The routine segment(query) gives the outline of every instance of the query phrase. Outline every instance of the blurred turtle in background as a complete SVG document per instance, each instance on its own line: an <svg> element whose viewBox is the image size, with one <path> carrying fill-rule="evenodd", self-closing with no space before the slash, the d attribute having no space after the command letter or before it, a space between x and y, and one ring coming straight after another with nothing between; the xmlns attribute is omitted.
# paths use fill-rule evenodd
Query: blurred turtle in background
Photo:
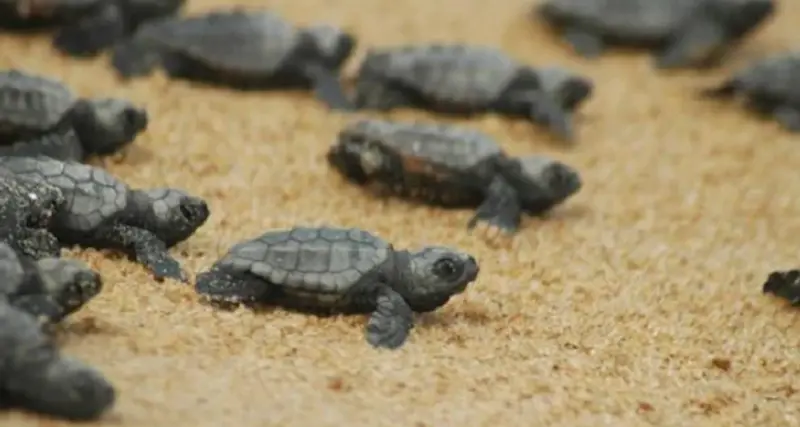
<svg viewBox="0 0 800 427"><path fill-rule="evenodd" d="M533 16L556 29L577 54L589 58L600 56L609 45L636 46L655 50L655 65L659 68L699 68L712 66L720 62L727 51L762 25L773 15L776 7L776 0L542 0L533 8Z"/></svg>
<svg viewBox="0 0 800 427"><path fill-rule="evenodd" d="M751 65L741 70L714 87L701 90L701 96L713 99L741 99L747 109L760 115L774 119L785 129L794 133L800 132L800 51L776 54L758 61Z"/></svg>
<svg viewBox="0 0 800 427"><path fill-rule="evenodd" d="M340 68L352 53L356 42L352 35L325 23L300 29L270 10L251 11L240 9L210 11L204 15L157 20L141 26L131 38L115 47L112 56L112 64L122 78L146 75L160 65L171 78L217 85L242 90L312 89L318 99L333 109L350 109L351 105L342 88L339 79Z"/></svg>
<svg viewBox="0 0 800 427"><path fill-rule="evenodd" d="M26 31L55 29L56 33L53 40L54 47L63 54L74 57L92 57L129 35L143 23L149 20L176 14L184 4L186 0L0 0L0 30L13 31Z"/></svg>
<svg viewBox="0 0 800 427"><path fill-rule="evenodd" d="M574 136L572 117L573 109L590 96L593 89L592 81L554 67L543 73L535 68L517 61L498 49L488 46L457 44L428 44L416 46L407 45L369 50L358 71L355 83L354 103L357 109L386 111L398 108L416 108L456 115L468 115L485 112L491 112L510 117L523 117L547 127L563 140L572 141Z"/></svg>
<svg viewBox="0 0 800 427"><path fill-rule="evenodd" d="M60 81L24 70L12 69L0 71L0 156L26 156L43 155L61 160L83 161L90 155L111 155L129 144L148 126L148 116L145 110L124 99L112 98L81 98Z"/></svg>

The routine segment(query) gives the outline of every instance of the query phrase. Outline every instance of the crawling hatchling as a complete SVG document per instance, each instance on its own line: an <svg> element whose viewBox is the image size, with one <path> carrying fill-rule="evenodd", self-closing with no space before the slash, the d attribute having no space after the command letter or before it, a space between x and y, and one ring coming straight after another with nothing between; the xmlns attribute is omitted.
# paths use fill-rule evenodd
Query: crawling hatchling
<svg viewBox="0 0 800 427"><path fill-rule="evenodd" d="M286 230L270 231L253 239L235 245L207 271L197 275L196 289L199 294L212 301L224 303L255 303L280 306L290 309L320 313L371 313L366 329L366 340L374 347L397 348L403 345L412 329L414 312L430 312L444 305L451 297L464 291L479 275L478 261L469 254L447 247L429 246L413 251L397 249L373 233L355 228L320 227L316 228L299 226Z"/></svg>
<svg viewBox="0 0 800 427"><path fill-rule="evenodd" d="M20 69L0 70L0 155L44 155L61 160L83 160L92 155L108 155L116 152L128 145L142 132L146 130L148 123L147 111L126 100L115 98L81 98L62 82L52 78Z"/></svg>
<svg viewBox="0 0 800 427"><path fill-rule="evenodd" d="M57 238L48 230L57 211L62 209L66 202L62 192L54 186L44 183L19 177L7 171L0 170L0 241L11 246L16 251L28 257L35 259L50 257L60 257L61 247Z"/></svg>
<svg viewBox="0 0 800 427"><path fill-rule="evenodd" d="M0 242L0 298L38 318L44 324L56 324L82 307L102 290L102 281L99 275L82 262L73 259L59 258L43 258L38 261L19 253L7 244Z"/></svg>
<svg viewBox="0 0 800 427"><path fill-rule="evenodd" d="M350 182L361 185L387 189L397 195L435 205L454 208L475 207L477 211L466 226L471 229L479 223L509 234L518 231L522 213L539 215L559 204L580 190L582 183L579 173L573 168L553 159L537 155L509 158L489 135L470 128L430 122L404 122L373 119L362 119L351 122L340 131L336 143L328 150L327 159L330 165Z"/></svg>
<svg viewBox="0 0 800 427"><path fill-rule="evenodd" d="M16 407L66 420L87 421L98 419L114 405L116 398L115 389L100 372L78 360L61 354L50 335L41 328L41 324L30 314L0 298L0 373L0 407Z"/></svg>
<svg viewBox="0 0 800 427"><path fill-rule="evenodd" d="M718 85L702 90L701 95L708 98L717 99L729 99L736 98L741 99L748 110L752 111L762 116L769 117L775 120L785 129L791 132L800 132L800 50L788 53L770 56L736 73Z"/></svg>
<svg viewBox="0 0 800 427"><path fill-rule="evenodd" d="M207 219L210 213L205 201L182 190L171 188L133 189L100 167L77 162L64 162L43 156L33 157L0 157L0 169L24 178L46 183L59 188L66 199L66 205L53 216L49 229L62 245L76 245L101 249L114 249L124 252L151 271L157 279L170 278L185 281L187 277L177 261L167 252L169 248L189 238Z"/></svg>
<svg viewBox="0 0 800 427"><path fill-rule="evenodd" d="M730 50L767 21L773 15L776 8L776 0L540 0L533 9L533 16L559 32L561 37L577 54L587 58L599 57L611 45L638 47L654 51L654 65L660 69L693 68L705 68L719 64Z"/></svg>
<svg viewBox="0 0 800 427"><path fill-rule="evenodd" d="M527 118L546 127L565 140L573 140L572 108L591 95L593 86L590 80L576 75L565 79L561 75L556 90L572 94L573 102L565 105L556 99L543 79L550 74L541 75L536 68L519 62L497 48L479 45L437 43L417 46L408 45L369 49L356 75L354 103L357 109L386 111L397 108L419 108L454 115L470 115L483 112L492 112L506 116Z"/></svg>
<svg viewBox="0 0 800 427"><path fill-rule="evenodd" d="M800 306L800 269L788 269L790 270L775 271L771 272L764 283L762 289L763 293L773 295L787 301L793 306Z"/></svg>
<svg viewBox="0 0 800 427"><path fill-rule="evenodd" d="M201 15L153 21L142 26L130 39L116 47L112 54L112 64L121 77L130 78L148 74L159 64L171 78L223 86L241 90L313 89L317 99L334 109L350 109L351 105L339 82L339 69L352 53L355 45L355 37L330 25L322 24L300 29L271 10L247 10L235 8L227 10L214 10Z"/></svg>
<svg viewBox="0 0 800 427"><path fill-rule="evenodd" d="M53 47L59 52L70 57L94 57L130 35L144 22L177 14L186 0L0 0L0 31L34 31L54 29Z"/></svg>

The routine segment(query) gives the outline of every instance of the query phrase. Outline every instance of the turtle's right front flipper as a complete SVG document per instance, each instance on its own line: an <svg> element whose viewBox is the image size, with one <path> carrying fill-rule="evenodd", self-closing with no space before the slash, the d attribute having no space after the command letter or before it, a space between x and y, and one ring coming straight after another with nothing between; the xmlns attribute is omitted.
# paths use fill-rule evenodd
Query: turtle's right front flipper
<svg viewBox="0 0 800 427"><path fill-rule="evenodd" d="M396 349L404 344L413 326L413 311L400 294L388 287L383 287L377 298L376 307L370 318L366 327L366 339L372 346L380 348Z"/></svg>
<svg viewBox="0 0 800 427"><path fill-rule="evenodd" d="M115 224L97 230L85 244L99 248L115 249L124 251L150 270L157 280L169 278L185 282L189 280L179 263L168 252L166 245L152 233L143 229L122 224Z"/></svg>
<svg viewBox="0 0 800 427"><path fill-rule="evenodd" d="M305 67L305 72L313 85L313 91L316 98L327 105L331 110L350 111L354 111L356 108L345 92L343 87L339 79L339 74L323 66L313 65L309 65Z"/></svg>
<svg viewBox="0 0 800 427"><path fill-rule="evenodd" d="M73 57L93 57L112 46L118 41L123 39L126 33L126 24L123 16L123 12L115 2L103 2L103 6L95 12L81 19L58 30L53 41L54 47L63 54Z"/></svg>

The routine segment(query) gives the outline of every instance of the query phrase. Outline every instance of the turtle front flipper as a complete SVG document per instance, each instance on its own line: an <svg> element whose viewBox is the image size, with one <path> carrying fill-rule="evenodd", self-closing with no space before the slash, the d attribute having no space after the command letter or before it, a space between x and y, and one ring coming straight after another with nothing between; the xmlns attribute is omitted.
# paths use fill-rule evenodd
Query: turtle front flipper
<svg viewBox="0 0 800 427"><path fill-rule="evenodd" d="M60 257L61 253L61 244L56 236L46 229L22 227L10 232L0 231L0 234L6 242L21 253L36 260L54 257Z"/></svg>
<svg viewBox="0 0 800 427"><path fill-rule="evenodd" d="M240 304L264 302L270 293L271 287L267 282L259 278L243 273L237 273L215 266L210 269L197 275L195 285L195 292L214 303L231 304Z"/></svg>
<svg viewBox="0 0 800 427"><path fill-rule="evenodd" d="M573 50L577 54L587 59L593 59L602 55L605 49L605 44L602 38L598 35L586 30L575 27L568 27L563 30L562 38Z"/></svg>
<svg viewBox="0 0 800 427"><path fill-rule="evenodd" d="M188 278L178 262L169 254L165 243L157 238L152 232L139 228L123 224L115 224L105 227L101 227L82 243L87 246L91 246L99 249L104 248L121 250L136 259L136 261L149 269L157 280L162 280L166 278L187 282Z"/></svg>
<svg viewBox="0 0 800 427"><path fill-rule="evenodd" d="M796 306L800 305L800 270L796 269L782 271L776 271L769 274L762 288L763 293L769 293L786 300L792 305Z"/></svg>
<svg viewBox="0 0 800 427"><path fill-rule="evenodd" d="M401 295L388 287L382 287L376 302L376 308L370 317L366 329L366 340L374 347L380 348L395 349L401 347L406 341L413 326L413 312L411 308Z"/></svg>
<svg viewBox="0 0 800 427"><path fill-rule="evenodd" d="M53 41L54 47L60 52L68 56L77 57L94 57L104 50L111 47L126 35L126 24L123 16L123 12L116 2L103 2L102 6L95 12L81 19L58 30Z"/></svg>
<svg viewBox="0 0 800 427"><path fill-rule="evenodd" d="M522 209L519 202L519 198L514 188L509 185L504 179L498 177L493 180L487 192L485 199L467 225L468 229L473 229L479 224L483 224L493 230L497 230L506 234L513 234L518 230L521 220L521 213Z"/></svg>
<svg viewBox="0 0 800 427"><path fill-rule="evenodd" d="M340 81L338 72L335 72L326 67L319 65L308 65L304 67L304 72L312 83L315 97L322 102L332 110L349 111L354 111L355 107L353 103L348 97L344 90Z"/></svg>
<svg viewBox="0 0 800 427"><path fill-rule="evenodd" d="M50 133L28 140L18 141L10 145L4 145L0 146L0 156L36 156L41 155L64 161L84 161L86 157L81 142L73 129L66 129L68 130Z"/></svg>

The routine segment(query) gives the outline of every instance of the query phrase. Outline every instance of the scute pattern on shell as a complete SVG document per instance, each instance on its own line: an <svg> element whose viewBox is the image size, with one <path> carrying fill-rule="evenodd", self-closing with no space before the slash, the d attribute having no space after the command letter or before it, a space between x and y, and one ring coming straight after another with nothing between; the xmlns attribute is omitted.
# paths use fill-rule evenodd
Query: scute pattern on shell
<svg viewBox="0 0 800 427"><path fill-rule="evenodd" d="M455 170L467 170L490 157L502 154L501 148L488 135L470 128L453 126L442 123L412 122L406 123L375 119L364 119L353 123L345 129L345 132L354 132L365 137L369 141L374 141L390 149L405 158L411 157L418 158L427 163L443 166Z"/></svg>
<svg viewBox="0 0 800 427"><path fill-rule="evenodd" d="M366 61L380 62L385 77L419 90L436 101L466 105L482 106L495 101L518 73L522 66L499 49L482 46L437 44L425 46L407 46L384 50L374 50L368 54Z"/></svg>
<svg viewBox="0 0 800 427"><path fill-rule="evenodd" d="M63 162L39 156L35 158L16 157L10 158L0 158L0 168L5 168L21 177L49 183L61 189L66 199L66 212L60 213L59 217L66 227L79 231L90 231L126 208L128 187L101 168L76 162Z"/></svg>
<svg viewBox="0 0 800 427"><path fill-rule="evenodd" d="M676 30L677 26L699 1L695 0L672 0L667 2L659 0L548 0L539 7L549 8L553 13L576 24L576 26L590 28L603 34L614 34L621 37L635 39L654 39L666 37Z"/></svg>
<svg viewBox="0 0 800 427"><path fill-rule="evenodd" d="M263 278L273 284L284 287L288 290L339 294L343 293L363 276L387 260L392 249L390 244L370 233L359 229L313 228L297 227L290 230L268 232L255 239L234 245L220 263L239 271L246 271Z"/></svg>
<svg viewBox="0 0 800 427"><path fill-rule="evenodd" d="M57 124L74 104L76 100L75 94L67 87L60 82L49 78L17 70L8 70L0 72L0 134L12 134L22 131L42 131L50 129Z"/></svg>
<svg viewBox="0 0 800 427"><path fill-rule="evenodd" d="M800 50L786 54L775 55L760 61L736 74L734 78L744 91L766 95L769 99L791 100L795 105L800 105L800 72Z"/></svg>
<svg viewBox="0 0 800 427"><path fill-rule="evenodd" d="M141 32L141 37L152 38L155 42L180 51L215 68L226 70L260 73L270 73L279 69L292 49L296 46L299 35L295 27L272 11L247 11L241 10L225 11L221 10L198 16L158 23Z"/></svg>

